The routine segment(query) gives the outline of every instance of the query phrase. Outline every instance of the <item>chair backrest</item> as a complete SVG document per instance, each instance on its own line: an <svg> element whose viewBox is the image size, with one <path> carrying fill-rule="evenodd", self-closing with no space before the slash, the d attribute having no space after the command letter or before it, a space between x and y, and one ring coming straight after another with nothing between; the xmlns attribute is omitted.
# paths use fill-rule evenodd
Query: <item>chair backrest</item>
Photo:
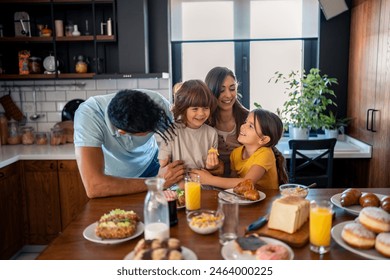
<svg viewBox="0 0 390 280"><path fill-rule="evenodd" d="M333 138L328 139L312 140L289 140L289 147L292 151L289 170L289 181L292 183L298 183L306 185L317 183L317 186L322 187L332 187L333 167L333 163L334 149L337 139ZM306 153L303 151L311 151Z"/></svg>

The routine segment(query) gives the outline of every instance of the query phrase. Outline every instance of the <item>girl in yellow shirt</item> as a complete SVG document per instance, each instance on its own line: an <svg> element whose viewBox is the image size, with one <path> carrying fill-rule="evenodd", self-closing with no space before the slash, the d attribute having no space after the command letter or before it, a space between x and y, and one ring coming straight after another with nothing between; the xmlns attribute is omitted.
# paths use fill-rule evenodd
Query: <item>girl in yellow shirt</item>
<svg viewBox="0 0 390 280"><path fill-rule="evenodd" d="M242 145L232 151L230 158L231 162L231 178L224 178L211 175L206 169L190 171L200 175L201 183L226 188L232 188L248 178L261 189L277 189L279 185L287 182L288 180L285 164L285 160L282 154L277 150L275 146L281 138L283 131L283 124L279 117L275 114L269 111L262 109L256 109L250 112L244 124L241 125L238 140Z"/></svg>

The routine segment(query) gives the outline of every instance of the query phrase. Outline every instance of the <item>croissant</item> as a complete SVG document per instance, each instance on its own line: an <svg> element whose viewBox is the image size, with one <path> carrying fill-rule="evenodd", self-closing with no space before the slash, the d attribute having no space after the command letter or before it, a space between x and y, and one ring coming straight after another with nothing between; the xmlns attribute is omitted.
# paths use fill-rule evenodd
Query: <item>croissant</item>
<svg viewBox="0 0 390 280"><path fill-rule="evenodd" d="M233 188L233 192L239 194L244 195L245 192L249 190L253 190L255 189L253 184L251 180L250 179L246 179L238 184L238 185Z"/></svg>
<svg viewBox="0 0 390 280"><path fill-rule="evenodd" d="M358 205L359 203L359 199L362 193L358 189L350 188L343 192L340 198L340 202L343 207L345 207L353 205Z"/></svg>
<svg viewBox="0 0 390 280"><path fill-rule="evenodd" d="M259 200L260 198L259 192L255 189L251 190L249 190L244 192L244 197L247 199L254 201Z"/></svg>
<svg viewBox="0 0 390 280"><path fill-rule="evenodd" d="M389 214L390 212L390 196L386 196L382 198L381 201L381 208L388 212Z"/></svg>
<svg viewBox="0 0 390 280"><path fill-rule="evenodd" d="M359 199L359 204L363 207L368 207L370 206L375 207L379 207L380 203L380 201L378 197L375 194L371 193L363 193Z"/></svg>

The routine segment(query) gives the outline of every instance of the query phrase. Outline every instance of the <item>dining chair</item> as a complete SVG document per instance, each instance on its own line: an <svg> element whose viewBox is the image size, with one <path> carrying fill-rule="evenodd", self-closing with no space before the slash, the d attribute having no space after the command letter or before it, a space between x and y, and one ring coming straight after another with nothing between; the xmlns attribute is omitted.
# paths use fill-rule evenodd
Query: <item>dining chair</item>
<svg viewBox="0 0 390 280"><path fill-rule="evenodd" d="M305 185L309 185L316 182L318 187L332 187L333 167L334 148L337 141L334 137L329 139L309 140L289 140L289 147L292 153L291 156L289 168L289 183L297 183Z"/></svg>

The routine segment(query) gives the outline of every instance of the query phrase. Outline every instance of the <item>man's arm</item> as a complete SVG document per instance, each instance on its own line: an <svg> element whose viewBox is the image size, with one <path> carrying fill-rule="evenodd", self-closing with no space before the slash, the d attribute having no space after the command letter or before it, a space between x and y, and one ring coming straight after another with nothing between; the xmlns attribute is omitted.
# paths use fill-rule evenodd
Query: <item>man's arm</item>
<svg viewBox="0 0 390 280"><path fill-rule="evenodd" d="M101 148L97 147L75 147L76 158L80 174L88 197L91 198L113 196L129 194L142 192L148 190L144 183L144 179L138 178L124 178L107 175L104 172L104 156ZM177 161L166 165L166 171L163 177L166 181L165 186L169 186L183 179L185 170L183 163Z"/></svg>

